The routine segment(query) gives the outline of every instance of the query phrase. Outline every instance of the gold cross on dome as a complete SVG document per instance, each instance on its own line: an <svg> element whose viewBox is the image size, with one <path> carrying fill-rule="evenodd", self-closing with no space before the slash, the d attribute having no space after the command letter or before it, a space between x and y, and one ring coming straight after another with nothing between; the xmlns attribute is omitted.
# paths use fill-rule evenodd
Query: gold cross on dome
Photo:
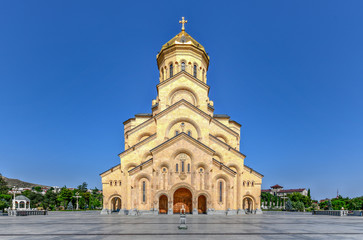
<svg viewBox="0 0 363 240"><path fill-rule="evenodd" d="M184 24L187 23L187 20L184 19L184 17L181 18L183 19L178 22L182 24L182 31L186 31L185 30Z"/></svg>

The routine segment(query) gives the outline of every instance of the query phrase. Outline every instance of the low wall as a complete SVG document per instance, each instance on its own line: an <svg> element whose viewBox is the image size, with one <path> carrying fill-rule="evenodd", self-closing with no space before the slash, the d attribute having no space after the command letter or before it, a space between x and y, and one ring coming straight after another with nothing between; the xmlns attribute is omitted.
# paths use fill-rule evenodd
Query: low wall
<svg viewBox="0 0 363 240"><path fill-rule="evenodd" d="M313 213L309 212L305 212L291 211L292 212L288 211L263 211L263 214L268 215L310 215Z"/></svg>
<svg viewBox="0 0 363 240"><path fill-rule="evenodd" d="M312 211L312 214L315 215L323 215L340 216L347 216L348 214L348 210L325 210L323 211Z"/></svg>
<svg viewBox="0 0 363 240"><path fill-rule="evenodd" d="M45 210L9 210L8 213L9 216L21 216L38 215L47 215L47 211Z"/></svg>
<svg viewBox="0 0 363 240"><path fill-rule="evenodd" d="M348 216L363 216L363 213L362 215L363 211L357 210L353 210L355 211L349 211Z"/></svg>

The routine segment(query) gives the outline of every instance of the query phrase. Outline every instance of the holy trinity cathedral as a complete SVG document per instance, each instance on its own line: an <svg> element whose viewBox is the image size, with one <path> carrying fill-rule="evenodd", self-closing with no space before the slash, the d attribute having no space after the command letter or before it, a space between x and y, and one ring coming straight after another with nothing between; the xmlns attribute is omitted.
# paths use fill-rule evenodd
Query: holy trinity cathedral
<svg viewBox="0 0 363 240"><path fill-rule="evenodd" d="M210 88L207 84L207 73L210 59L203 46L186 33L184 25L187 21L182 19L182 31L164 45L156 56L158 69L160 73L156 99L152 100L151 113L138 114L124 122L125 151L119 154L120 164L106 171L101 174L104 198L102 214L114 212L131 215L142 214L168 214L179 213L183 205L187 213L198 214L231 214L261 213L260 204L261 184L263 175L244 165L245 155L240 152L240 131L241 125L224 114L214 114L214 105L208 96Z"/></svg>

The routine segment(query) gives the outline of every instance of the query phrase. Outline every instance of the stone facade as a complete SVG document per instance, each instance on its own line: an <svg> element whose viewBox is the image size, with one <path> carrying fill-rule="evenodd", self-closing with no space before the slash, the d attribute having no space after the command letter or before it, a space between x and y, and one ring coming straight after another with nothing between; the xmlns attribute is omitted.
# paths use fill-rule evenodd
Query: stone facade
<svg viewBox="0 0 363 240"><path fill-rule="evenodd" d="M104 200L102 213L109 213L115 210L121 214L155 214L179 212L183 204L187 213L200 214L243 214L247 212L260 212L260 204L261 184L263 175L244 165L245 155L240 152L240 131L241 125L226 115L220 115L214 114L213 102L208 97L210 87L207 84L207 72L209 64L209 57L202 46L183 30L163 46L157 57L157 63L160 73L156 99L152 101L152 112L148 114L139 114L124 122L125 151L119 154L120 164L100 174L102 179Z"/></svg>

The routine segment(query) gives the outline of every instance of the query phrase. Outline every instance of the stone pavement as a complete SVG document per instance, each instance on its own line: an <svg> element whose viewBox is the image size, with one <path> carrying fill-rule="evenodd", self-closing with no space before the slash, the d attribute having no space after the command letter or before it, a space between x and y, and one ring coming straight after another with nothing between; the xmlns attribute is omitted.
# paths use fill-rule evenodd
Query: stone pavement
<svg viewBox="0 0 363 240"><path fill-rule="evenodd" d="M90 211L88 212L51 212L46 216L30 216L20 217L0 216L0 239L130 239L134 240L143 239L253 239L363 239L363 217L314 216L305 214L290 214L286 215L276 214L229 216L187 215L188 230L178 230L179 215L170 216L166 215L151 216L123 216L115 214L109 215L99 215L99 211Z"/></svg>

